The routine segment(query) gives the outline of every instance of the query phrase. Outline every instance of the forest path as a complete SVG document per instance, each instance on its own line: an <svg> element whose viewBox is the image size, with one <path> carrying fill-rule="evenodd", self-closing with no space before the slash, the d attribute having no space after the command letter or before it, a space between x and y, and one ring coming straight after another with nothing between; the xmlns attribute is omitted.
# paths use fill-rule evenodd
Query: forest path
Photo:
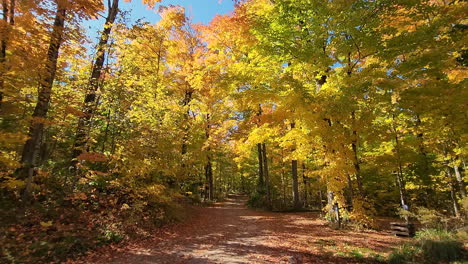
<svg viewBox="0 0 468 264"><path fill-rule="evenodd" d="M146 242L130 244L121 249L111 252L95 254L87 259L86 263L168 263L172 264L227 263L232 264L251 263L377 263L375 254L389 252L392 248L401 243L401 239L396 238L384 232L364 231L359 232L330 229L325 222L319 218L317 213L304 212L296 213L278 213L252 210L245 207L246 197L230 195L225 201L217 203L209 207L196 208L196 213L194 217L172 228L162 228L154 238Z"/></svg>

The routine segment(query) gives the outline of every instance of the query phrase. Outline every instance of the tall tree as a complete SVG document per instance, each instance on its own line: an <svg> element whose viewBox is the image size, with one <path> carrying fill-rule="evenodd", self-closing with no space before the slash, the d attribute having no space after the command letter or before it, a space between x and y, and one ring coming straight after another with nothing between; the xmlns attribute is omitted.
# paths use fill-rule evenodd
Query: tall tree
<svg viewBox="0 0 468 264"><path fill-rule="evenodd" d="M101 85L103 68L104 65L107 45L110 38L111 31L119 10L118 5L120 0L112 0L112 3L108 0L108 12L104 26L104 27L97 45L95 58L92 69L83 105L83 114L79 119L77 127L72 155L72 165L76 170L76 166L79 161L77 159L82 153L86 151L85 147L88 141L88 133L92 118L95 112L97 101L97 93Z"/></svg>
<svg viewBox="0 0 468 264"><path fill-rule="evenodd" d="M37 164L37 156L40 152L41 142L43 136L44 128L52 92L52 88L56 73L60 46L62 46L64 26L66 15L66 10L61 1L57 1L56 13L52 31L50 37L50 41L43 74L39 84L39 90L38 97L32 118L29 130L29 137L24 146L21 160L22 166L19 171L20 175L20 178L27 178L27 186L25 194L29 195L32 178L34 173L33 169Z"/></svg>

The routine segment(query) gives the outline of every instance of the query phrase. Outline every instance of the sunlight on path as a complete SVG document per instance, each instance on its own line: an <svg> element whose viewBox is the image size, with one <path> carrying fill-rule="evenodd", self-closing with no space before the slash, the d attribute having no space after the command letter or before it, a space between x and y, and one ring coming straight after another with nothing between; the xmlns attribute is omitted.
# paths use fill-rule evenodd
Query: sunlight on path
<svg viewBox="0 0 468 264"><path fill-rule="evenodd" d="M209 207L197 209L197 217L174 231L166 238L159 238L153 243L148 243L143 246L130 247L124 252L111 256L105 260L96 259L95 263L184 263L188 264L211 263L355 263L376 263L347 253L345 251L356 251L386 253L400 241L387 233L366 231L362 232L341 231L330 229L324 221L320 220L317 213L277 213L252 210L244 206L246 198L242 196L230 196L227 200Z"/></svg>

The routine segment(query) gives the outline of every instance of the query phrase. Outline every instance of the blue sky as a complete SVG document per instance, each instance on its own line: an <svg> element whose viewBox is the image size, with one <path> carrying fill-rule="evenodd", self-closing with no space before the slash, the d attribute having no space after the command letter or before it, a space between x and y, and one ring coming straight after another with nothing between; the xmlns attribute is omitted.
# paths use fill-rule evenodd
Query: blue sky
<svg viewBox="0 0 468 264"><path fill-rule="evenodd" d="M217 14L229 14L234 8L233 0L163 0L153 9L149 9L143 4L141 0L132 0L132 2L128 3L121 0L119 4L120 9L124 11L130 11L130 18L132 24L139 19L143 19L151 23L159 21L160 17L157 13L158 7L160 5L179 5L185 7L187 15L191 18L194 23L207 23ZM102 26L104 22L104 18L102 17L98 20L89 21L85 24L91 37L96 41L97 36L97 31L102 30Z"/></svg>

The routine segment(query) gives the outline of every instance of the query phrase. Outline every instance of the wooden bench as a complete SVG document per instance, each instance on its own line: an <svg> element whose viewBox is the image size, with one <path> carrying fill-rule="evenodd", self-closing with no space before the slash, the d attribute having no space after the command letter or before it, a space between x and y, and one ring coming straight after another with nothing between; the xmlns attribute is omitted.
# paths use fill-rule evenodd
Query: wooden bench
<svg viewBox="0 0 468 264"><path fill-rule="evenodd" d="M404 237L413 237L415 234L415 229L414 224L403 222L392 222L390 223L391 229L394 235Z"/></svg>

